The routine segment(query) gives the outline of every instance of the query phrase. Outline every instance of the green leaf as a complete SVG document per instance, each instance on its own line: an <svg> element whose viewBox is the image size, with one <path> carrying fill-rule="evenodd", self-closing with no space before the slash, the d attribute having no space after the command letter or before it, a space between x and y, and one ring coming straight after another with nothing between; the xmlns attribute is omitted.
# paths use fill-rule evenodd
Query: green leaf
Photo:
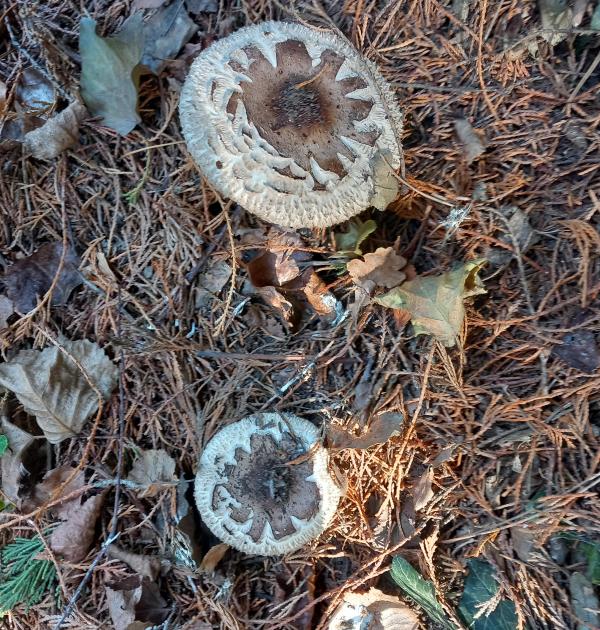
<svg viewBox="0 0 600 630"><path fill-rule="evenodd" d="M8 439L6 435L0 435L0 457L2 457L6 451L8 447Z"/></svg>
<svg viewBox="0 0 600 630"><path fill-rule="evenodd" d="M495 578L495 570L488 562L478 559L472 559L468 561L469 572L459 606L459 613L469 629L476 630L516 630L518 621L514 604L512 601L504 599L500 601L493 611L486 615L485 613L477 617L480 608L496 596L499 586Z"/></svg>
<svg viewBox="0 0 600 630"><path fill-rule="evenodd" d="M366 239L371 234L376 230L377 226L375 220L370 220L363 222L359 219L351 222L347 232L337 233L335 235L336 247L339 253L346 254L361 255L362 253L360 246Z"/></svg>
<svg viewBox="0 0 600 630"><path fill-rule="evenodd" d="M597 611L600 605L598 597L591 582L582 573L574 572L569 577L569 590L571 598L571 602L574 614L580 623L577 623L577 630L592 630L599 627L600 621L600 615Z"/></svg>
<svg viewBox="0 0 600 630"><path fill-rule="evenodd" d="M102 124L113 129L123 136L129 133L141 120L137 111L137 105L140 68L139 64L143 54L144 44L143 22L141 13L136 13L127 19L119 33L112 37L102 38L96 34L96 21L90 18L81 18L79 44L82 67L80 83L81 95L91 115L103 117Z"/></svg>
<svg viewBox="0 0 600 630"><path fill-rule="evenodd" d="M390 572L392 578L401 589L425 611L432 621L450 630L456 630L456 626L447 616L442 606L437 599L434 586L431 582L424 579L419 572L414 569L410 563L400 556L395 556L392 561L392 566Z"/></svg>
<svg viewBox="0 0 600 630"><path fill-rule="evenodd" d="M418 276L374 300L381 305L397 309L401 308L409 311L416 336L424 333L432 335L447 347L454 346L462 327L465 315L464 298L486 292L477 274L486 261L481 259L465 263L456 269L437 276Z"/></svg>

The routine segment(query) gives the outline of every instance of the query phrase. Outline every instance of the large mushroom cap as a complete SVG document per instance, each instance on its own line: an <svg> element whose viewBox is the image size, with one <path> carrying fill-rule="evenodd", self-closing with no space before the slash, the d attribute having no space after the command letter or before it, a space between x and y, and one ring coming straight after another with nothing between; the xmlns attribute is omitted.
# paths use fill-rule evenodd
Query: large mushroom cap
<svg viewBox="0 0 600 630"><path fill-rule="evenodd" d="M329 475L327 451L318 444L319 433L316 427L306 420L290 414L268 413L247 417L218 431L207 444L201 456L195 484L195 500L203 520L215 535L238 550L259 555L277 555L296 550L325 530L335 513L341 492Z"/></svg>
<svg viewBox="0 0 600 630"><path fill-rule="evenodd" d="M181 92L180 113L183 131L189 150L206 177L216 189L262 219L289 227L325 227L347 220L372 205L383 207L390 199L380 189L390 187L390 170L399 168L402 160L399 138L402 126L402 117L389 86L374 66L344 39L330 31L319 30L295 23L267 22L241 29L211 45L196 58Z"/></svg>

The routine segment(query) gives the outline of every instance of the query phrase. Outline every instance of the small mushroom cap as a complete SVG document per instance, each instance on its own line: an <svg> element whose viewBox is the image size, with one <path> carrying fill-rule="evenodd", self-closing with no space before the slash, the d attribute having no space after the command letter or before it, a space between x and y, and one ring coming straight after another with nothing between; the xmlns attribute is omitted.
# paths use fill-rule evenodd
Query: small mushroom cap
<svg viewBox="0 0 600 630"><path fill-rule="evenodd" d="M334 515L342 492L328 473L328 452L320 445L318 429L308 421L290 414L266 413L247 417L218 431L207 444L201 456L195 484L195 500L202 519L215 535L236 549L247 553L263 555L278 555L294 551L324 532Z"/></svg>
<svg viewBox="0 0 600 630"><path fill-rule="evenodd" d="M363 593L346 593L342 602L335 612L326 630L417 630L419 626L419 617L396 597L390 596L375 588Z"/></svg>
<svg viewBox="0 0 600 630"><path fill-rule="evenodd" d="M403 164L400 140L402 116L390 87L375 67L344 39L332 32L286 22L266 22L243 28L216 42L200 54L193 63L181 93L180 114L183 132L189 150L205 176L215 188L264 220L288 227L325 227L347 220L372 205L383 209L390 199L389 187L395 184L392 172Z"/></svg>

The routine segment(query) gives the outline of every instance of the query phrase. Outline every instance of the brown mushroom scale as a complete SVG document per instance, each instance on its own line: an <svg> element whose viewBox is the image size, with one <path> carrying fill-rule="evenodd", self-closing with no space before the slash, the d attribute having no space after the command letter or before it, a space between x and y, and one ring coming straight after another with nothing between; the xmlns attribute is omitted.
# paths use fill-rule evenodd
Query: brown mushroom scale
<svg viewBox="0 0 600 630"><path fill-rule="evenodd" d="M313 474L313 466L310 460L293 463L289 462L302 454L303 449L289 433L284 435L278 445L270 435L255 435L251 437L251 454L240 448L235 451L236 466L226 465L224 475L227 479L226 483L217 485L213 494L213 509L217 508L219 501L218 494L219 488L223 487L236 500L244 504L243 508L232 507L230 512L233 519L241 524L247 521L250 515L253 514L253 522L248 534L256 543L260 540L266 523L270 522L275 539L280 539L295 532L296 528L292 522L290 515L302 520L311 519L318 511L321 498L317 484L306 479Z"/></svg>
<svg viewBox="0 0 600 630"><path fill-rule="evenodd" d="M276 70L257 48L248 48L244 51L251 61L250 67L244 71L252 82L241 82L242 92L233 94L227 108L228 113L235 113L238 100L242 100L250 119L256 126L262 137L280 153L294 159L303 168L310 172L310 156L314 158L322 168L344 177L346 172L337 156L338 152L350 158L352 154L339 138L343 136L372 146L378 135L374 133L355 131L352 122L364 119L370 112L373 103L346 98L347 94L366 87L366 82L356 78L350 78L335 82L335 77L344 60L342 56L326 50L322 55L322 62L315 68L304 44L294 41L287 41L276 45L277 65Z"/></svg>

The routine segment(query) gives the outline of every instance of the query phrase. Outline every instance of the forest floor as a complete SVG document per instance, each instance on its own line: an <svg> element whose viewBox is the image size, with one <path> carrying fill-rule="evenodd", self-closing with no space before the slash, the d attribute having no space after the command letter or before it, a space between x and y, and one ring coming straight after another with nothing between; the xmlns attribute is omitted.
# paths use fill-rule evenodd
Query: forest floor
<svg viewBox="0 0 600 630"><path fill-rule="evenodd" d="M17 150L0 154L0 265L4 271L48 242L71 242L86 280L59 306L45 305L22 317L12 317L0 334L3 363L25 350L84 338L102 347L118 366L121 387L75 437L49 445L28 481L34 486L48 469L65 467L85 473L77 496L104 488L104 503L84 557L70 561L44 547L57 572L57 586L31 607L17 606L2 621L15 629L54 628L92 563L94 569L63 628L112 628L106 586L133 574L130 565L103 551L108 536L117 531L119 548L162 561L154 582L168 612L163 628L326 628L326 623L347 592L375 586L408 602L428 628L427 616L389 578L391 558L401 555L432 583L445 611L457 608L470 558L484 559L496 571L501 597L514 602L519 627L575 628L581 615L573 575L586 575L591 585L599 547L600 415L599 334L600 248L600 36L590 29L594 2L579 2L551 32L536 3L530 1L360 0L222 0L187 3L198 29L178 59L158 74L141 77L139 104L141 123L124 138L92 118L80 124L79 143L48 162L24 156ZM177 110L181 82L193 56L211 42L244 25L268 19L299 19L323 27L334 25L374 62L392 85L405 116L404 143L408 188L384 212L370 211L360 217L378 224L364 248L393 247L421 273L441 273L469 260L488 259L480 274L487 292L468 301L464 331L453 349L420 334L393 310L368 302L354 308L355 288L347 274L319 272L347 315L332 322L306 308L295 330L253 290L246 265L270 227L237 206L223 202L202 179L183 142ZM250 557L229 548L220 559L204 555L219 542L197 518L189 488L203 445L219 427L253 413L270 410L290 411L323 426L332 422L359 432L384 411L404 414L402 434L370 448L332 451L331 461L348 483L332 526L318 540L285 558ZM5 3L0 11L0 80L10 89L34 60L62 90L63 105L77 93L79 20L85 13L97 21L99 35L117 32L137 2L51 0ZM150 449L165 451L175 462L176 482L145 490L119 482L118 502L114 501L118 465L126 478L137 455ZM58 520L53 510L11 505L3 480L6 507L0 514L0 544L45 534ZM335 235L347 227L298 231L314 261L327 262L335 252Z"/></svg>

